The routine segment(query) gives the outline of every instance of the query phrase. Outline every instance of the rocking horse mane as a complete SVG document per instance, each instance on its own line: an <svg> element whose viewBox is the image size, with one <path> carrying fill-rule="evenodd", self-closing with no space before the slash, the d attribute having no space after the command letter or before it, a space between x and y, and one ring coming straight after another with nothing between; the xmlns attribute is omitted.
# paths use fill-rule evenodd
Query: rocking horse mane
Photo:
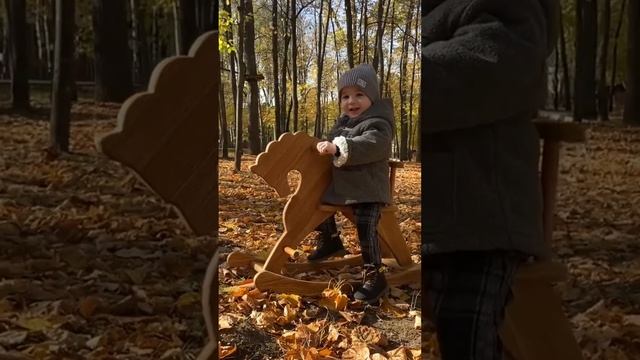
<svg viewBox="0 0 640 360"><path fill-rule="evenodd" d="M317 153L315 146L320 140L311 136L304 132L288 133L283 134L276 140L270 142L266 147L265 151L258 155L255 161L255 164L250 167L250 171L260 176L277 192L280 197L285 197L292 193L286 177L291 170L298 170L304 179L307 173L316 173L316 169L318 174L322 173L330 167L330 161L328 156L322 156Z"/></svg>

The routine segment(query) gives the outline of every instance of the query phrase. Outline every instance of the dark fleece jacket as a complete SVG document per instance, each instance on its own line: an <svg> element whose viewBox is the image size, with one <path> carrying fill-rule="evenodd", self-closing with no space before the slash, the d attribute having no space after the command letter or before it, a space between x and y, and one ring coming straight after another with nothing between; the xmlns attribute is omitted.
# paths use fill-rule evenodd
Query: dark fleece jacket
<svg viewBox="0 0 640 360"><path fill-rule="evenodd" d="M332 180L323 197L323 202L332 204L345 205L360 203L391 203L388 160L391 155L391 145L394 132L393 115L393 108L390 99L380 99L358 117L352 118L343 115L339 117L335 125L329 132L329 139L340 148L340 158L335 158L332 173Z"/></svg>
<svg viewBox="0 0 640 360"><path fill-rule="evenodd" d="M556 27L559 12L557 0L425 0L426 13L422 20L422 79L423 203L423 253L503 249L520 251L531 255L546 256L547 250L542 241L541 194L538 177L539 140L531 119L541 103L544 93L545 61L555 43Z"/></svg>

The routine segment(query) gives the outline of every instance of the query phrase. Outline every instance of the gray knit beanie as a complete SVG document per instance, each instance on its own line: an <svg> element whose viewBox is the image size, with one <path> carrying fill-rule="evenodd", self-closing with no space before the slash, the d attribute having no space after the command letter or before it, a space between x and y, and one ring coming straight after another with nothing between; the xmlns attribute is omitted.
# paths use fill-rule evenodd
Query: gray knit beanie
<svg viewBox="0 0 640 360"><path fill-rule="evenodd" d="M379 88L377 76L373 67L369 64L360 64L342 74L338 81L339 98L341 95L342 89L348 86L355 86L362 90L369 98L373 103L379 99Z"/></svg>

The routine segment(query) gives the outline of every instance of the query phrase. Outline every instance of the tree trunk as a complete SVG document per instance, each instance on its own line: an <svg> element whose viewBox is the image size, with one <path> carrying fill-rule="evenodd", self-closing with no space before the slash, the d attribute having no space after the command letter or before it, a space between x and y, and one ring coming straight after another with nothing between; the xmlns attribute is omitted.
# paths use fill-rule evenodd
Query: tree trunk
<svg viewBox="0 0 640 360"><path fill-rule="evenodd" d="M138 5L136 0L130 0L129 5L129 11L131 23L130 28L131 35L132 55L132 79L134 83L139 83L140 81L141 68L140 63L140 51L139 44L140 44L138 31L139 27L139 20L144 20L138 18Z"/></svg>
<svg viewBox="0 0 640 360"><path fill-rule="evenodd" d="M293 0L291 2L290 14L291 52L291 60L292 90L292 100L293 122L293 130L295 133L298 129L298 77L297 52L298 54L297 33L297 1Z"/></svg>
<svg viewBox="0 0 640 360"><path fill-rule="evenodd" d="M49 9L48 2L45 2L43 8L44 6L43 17L43 30L44 40L45 54L47 65L47 71L50 75L53 71L52 49L50 37L50 33L49 28L50 30Z"/></svg>
<svg viewBox="0 0 640 360"><path fill-rule="evenodd" d="M12 103L13 109L19 111L28 111L30 108L30 91L28 81L29 73L28 75L29 63L27 45L26 1L22 0L5 0L8 17L9 31L9 58L12 82L11 81Z"/></svg>
<svg viewBox="0 0 640 360"><path fill-rule="evenodd" d="M611 86L609 97L609 101L610 111L613 111L613 107L614 101L613 97L614 95L614 88L617 83L617 57L619 40L622 28L624 17L625 11L626 0L622 0L620 15L617 25L614 40L614 44L612 58L612 63Z"/></svg>
<svg viewBox="0 0 640 360"><path fill-rule="evenodd" d="M394 31L395 27L391 27L390 33L389 50L389 60L387 66L387 70L385 78L386 80L386 84L384 93L386 97L390 98L391 96L389 79L390 79L391 66L393 57L394 37ZM391 2L392 11L391 18L394 19L395 17L395 11L396 1L390 0Z"/></svg>
<svg viewBox="0 0 640 360"><path fill-rule="evenodd" d="M382 38L384 30L383 25L384 4L384 0L378 0L377 9L376 20L377 24L375 36L375 42L374 55L372 65L379 74L379 64L382 57Z"/></svg>
<svg viewBox="0 0 640 360"><path fill-rule="evenodd" d="M384 55L383 43L384 35L384 28L386 28L388 23L390 6L387 6L386 8L382 26L383 28L379 44L378 43L379 49L379 68L376 70L379 75L379 86L380 96L382 97L384 92L386 77L385 78ZM389 0L389 4L392 2L395 0Z"/></svg>
<svg viewBox="0 0 640 360"><path fill-rule="evenodd" d="M172 7L172 12L174 28L174 37L173 35L174 40L175 52L174 54L177 55L181 54L182 46L181 41L182 39L180 23L180 11L179 6L180 8L179 0L173 0Z"/></svg>
<svg viewBox="0 0 640 360"><path fill-rule="evenodd" d="M222 159L229 160L229 154L228 150L230 141L229 136L227 117L226 110L225 91L224 86L221 82L219 92L220 114L220 128L221 138L220 136L222 151ZM222 60L221 63L222 66Z"/></svg>
<svg viewBox="0 0 640 360"><path fill-rule="evenodd" d="M246 69L246 79L249 84L250 91L249 102L248 137L249 139L250 153L257 156L261 151L260 125L259 106L259 96L258 79L255 48L255 32L253 4L253 0L244 0L245 21L244 44L244 54Z"/></svg>
<svg viewBox="0 0 640 360"><path fill-rule="evenodd" d="M355 66L354 59L354 51L353 32L353 28L352 5L351 0L345 0L345 6L347 34L347 52L348 62L349 68L353 68Z"/></svg>
<svg viewBox="0 0 640 360"><path fill-rule="evenodd" d="M53 84L52 97L52 104L50 116L50 147L57 152L68 152L69 148L70 122L70 117L72 90L71 84L73 80L72 73L74 66L74 46L75 24L75 0L56 0L55 4L56 12L55 47Z"/></svg>
<svg viewBox="0 0 640 360"><path fill-rule="evenodd" d="M369 54L368 25L368 0L363 0L362 9L362 31L361 35L362 43L363 54L363 58L362 63L369 63Z"/></svg>
<svg viewBox="0 0 640 360"><path fill-rule="evenodd" d="M208 31L210 31L217 27L217 13L214 8L214 2L211 0L196 0L196 30L198 35L202 34ZM218 4L217 0L215 4Z"/></svg>
<svg viewBox="0 0 640 360"><path fill-rule="evenodd" d="M318 61L317 81L315 122L314 136L319 138L322 137L322 119L321 102L322 76L324 65L324 61L326 49L326 45L328 36L328 29L331 7L331 0L328 0L327 7L327 12L326 23L322 26L323 14L323 3L321 0L318 21L318 47L317 51Z"/></svg>
<svg viewBox="0 0 640 360"><path fill-rule="evenodd" d="M126 18L126 5L125 0L93 0L93 23L95 40L94 44L95 54L95 97L96 101L121 102L127 99L133 92L131 69L131 55L128 43L128 38Z"/></svg>
<svg viewBox="0 0 640 360"><path fill-rule="evenodd" d="M559 45L559 41L556 41L554 55L554 70L553 87L554 91L553 96L554 110L559 110L559 76L560 62L559 57L560 59L559 52L560 52Z"/></svg>
<svg viewBox="0 0 640 360"><path fill-rule="evenodd" d="M234 118L235 120L235 107L237 103L237 90L236 65L236 57L233 52L230 52L228 56L231 83L233 100ZM223 10L227 12L231 18L232 16L232 11L230 3L226 1L222 1L223 5ZM233 44L234 42L233 33L229 28L225 35L229 42Z"/></svg>
<svg viewBox="0 0 640 360"><path fill-rule="evenodd" d="M607 90L607 64L609 44L611 10L611 0L604 0L604 10L602 13L601 22L602 36L599 62L598 91L598 110L601 121L609 121L608 98L609 96Z"/></svg>
<svg viewBox="0 0 640 360"><path fill-rule="evenodd" d="M147 37L147 31L145 25L145 12L139 1L132 0L132 11L135 11L137 22L135 29L137 37L136 41L138 49L138 82L144 86L148 83L151 72L151 57L149 43Z"/></svg>
<svg viewBox="0 0 640 360"><path fill-rule="evenodd" d="M404 29L404 33L402 43L402 48L399 79L400 103L401 130L400 128L400 160L408 160L408 140L409 136L408 127L408 121L409 123L407 108L406 104L407 100L407 70L409 33L413 10L410 6L408 7L407 22Z"/></svg>
<svg viewBox="0 0 640 360"><path fill-rule="evenodd" d="M275 137L277 140L282 133L283 133L281 125L281 117L280 94L278 73L279 69L278 61L279 57L278 48L278 43L279 39L278 34L278 0L272 0L272 16L271 20L272 32L272 67L274 91L274 112Z"/></svg>
<svg viewBox="0 0 640 360"><path fill-rule="evenodd" d="M627 56L626 94L624 104L623 122L627 124L640 125L640 70L638 64L640 64L640 0L630 0L628 9L627 38L628 47Z"/></svg>
<svg viewBox="0 0 640 360"><path fill-rule="evenodd" d="M408 143L409 155L409 160L411 157L411 153L412 147L415 141L414 135L415 131L413 124L413 120L414 118L413 114L414 108L413 106L414 102L414 92L416 69L418 62L418 45L417 41L413 41L412 67L411 80L409 91L409 139ZM414 34L416 40L419 34L420 18L419 16L415 16L416 23L415 21Z"/></svg>
<svg viewBox="0 0 640 360"><path fill-rule="evenodd" d="M36 10L34 15L35 19L35 24L34 22L36 37L36 46L38 61L38 78L46 78L50 77L45 68L43 71L44 58L44 54L43 47L44 47L43 34L41 30L41 13L43 12L40 0L36 4ZM46 67L46 63L44 66Z"/></svg>
<svg viewBox="0 0 640 360"><path fill-rule="evenodd" d="M576 70L574 82L574 107L573 116L576 121L580 121L585 118L595 117L597 115L596 106L596 84L595 80L596 74L597 34L597 1L591 0L578 0L576 4Z"/></svg>
<svg viewBox="0 0 640 360"><path fill-rule="evenodd" d="M237 172L241 171L241 161L243 150L243 91L245 79L245 65L242 54L244 54L244 45L245 11L241 4L238 8L239 19L238 30L238 40L237 49L239 69L235 111L236 119L235 159L234 164L234 170Z"/></svg>
<svg viewBox="0 0 640 360"><path fill-rule="evenodd" d="M567 111L572 109L571 83L568 63L567 54L567 46L565 37L564 26L564 21L561 16L560 21L560 26L559 30L560 34L560 44L562 68L563 74L563 78L562 82L563 84L564 106Z"/></svg>
<svg viewBox="0 0 640 360"><path fill-rule="evenodd" d="M181 38L180 45L180 54L187 55L190 47L198 36L197 30L196 5L196 0L179 0L179 14L180 34Z"/></svg>
<svg viewBox="0 0 640 360"><path fill-rule="evenodd" d="M289 115L284 111L287 107L287 81L288 59L288 49L289 45L290 37L289 31L285 30L284 38L283 61L282 60L281 76L282 94L280 102L281 112L281 129L285 132L289 132L290 128L288 118L289 120ZM286 22L283 27L284 29L288 29L289 16L284 16L285 22ZM287 2L287 8L288 10L291 3ZM290 1L296 1L294 0L287 0Z"/></svg>

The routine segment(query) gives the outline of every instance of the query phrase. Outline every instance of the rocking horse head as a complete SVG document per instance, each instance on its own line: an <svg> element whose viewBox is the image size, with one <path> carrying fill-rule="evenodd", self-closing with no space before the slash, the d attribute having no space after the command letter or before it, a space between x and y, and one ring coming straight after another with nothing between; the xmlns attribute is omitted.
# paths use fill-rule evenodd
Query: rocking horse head
<svg viewBox="0 0 640 360"><path fill-rule="evenodd" d="M302 179L299 188L302 186L302 180L306 181L324 176L328 178L331 167L331 160L329 156L323 156L318 153L316 149L316 144L320 141L303 132L298 132L294 134L290 133L285 133L280 136L278 140L274 140L267 145L266 150L257 157L254 165L249 168L252 172L262 177L270 186L274 188L280 197L284 197L290 194L291 192L287 178L289 172L293 170L299 171Z"/></svg>

